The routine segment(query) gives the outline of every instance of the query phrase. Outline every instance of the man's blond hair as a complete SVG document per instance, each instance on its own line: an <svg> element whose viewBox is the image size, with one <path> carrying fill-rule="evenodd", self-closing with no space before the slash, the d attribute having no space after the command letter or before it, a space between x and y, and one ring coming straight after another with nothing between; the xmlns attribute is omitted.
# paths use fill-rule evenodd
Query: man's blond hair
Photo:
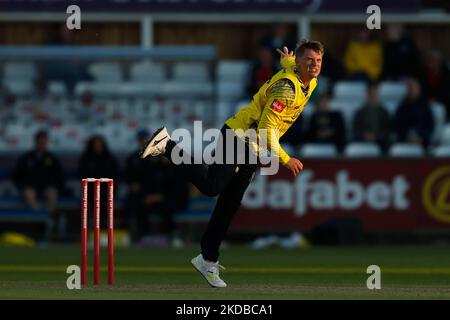
<svg viewBox="0 0 450 320"><path fill-rule="evenodd" d="M298 57L302 56L306 50L312 50L319 53L320 52L323 56L324 52L324 46L318 41L312 41L308 39L304 39L298 43L296 48L295 51L295 55Z"/></svg>

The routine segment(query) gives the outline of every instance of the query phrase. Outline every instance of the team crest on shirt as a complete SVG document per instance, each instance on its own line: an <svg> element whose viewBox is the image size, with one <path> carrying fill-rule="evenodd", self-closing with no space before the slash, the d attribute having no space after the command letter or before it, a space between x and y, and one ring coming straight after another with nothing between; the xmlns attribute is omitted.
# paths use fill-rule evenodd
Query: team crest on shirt
<svg viewBox="0 0 450 320"><path fill-rule="evenodd" d="M281 113L286 107L287 106L280 101L276 99L272 102L271 109L275 111L276 112Z"/></svg>

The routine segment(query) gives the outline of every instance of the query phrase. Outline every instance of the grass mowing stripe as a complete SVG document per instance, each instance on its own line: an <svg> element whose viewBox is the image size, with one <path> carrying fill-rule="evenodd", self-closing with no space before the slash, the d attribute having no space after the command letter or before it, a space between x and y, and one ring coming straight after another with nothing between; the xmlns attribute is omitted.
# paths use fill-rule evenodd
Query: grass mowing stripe
<svg viewBox="0 0 450 320"><path fill-rule="evenodd" d="M329 268L319 267L302 267L298 268L280 267L267 268L243 267L238 267L234 268L229 268L224 272L257 273L366 273L366 268L346 267ZM115 268L116 272L132 273L134 272L141 273L189 273L193 271L193 267L147 267L119 266ZM34 265L22 266L8 265L0 265L0 272L65 272L67 266L56 266ZM428 268L424 267L400 268L395 268L389 267L385 268L381 267L381 271L384 273L399 274L450 274L450 268ZM107 271L107 267L102 267L101 269L102 273ZM92 267L88 267L88 271L92 271Z"/></svg>

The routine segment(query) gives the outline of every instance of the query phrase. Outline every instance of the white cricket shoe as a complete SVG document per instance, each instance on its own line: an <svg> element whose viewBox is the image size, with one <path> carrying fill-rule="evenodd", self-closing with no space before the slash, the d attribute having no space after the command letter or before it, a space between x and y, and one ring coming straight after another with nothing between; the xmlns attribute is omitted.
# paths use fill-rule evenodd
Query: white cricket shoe
<svg viewBox="0 0 450 320"><path fill-rule="evenodd" d="M140 157L143 159L150 155L153 156L157 156L165 153L167 143L170 139L170 136L168 132L166 127L162 127L155 132L143 148L141 152L140 153Z"/></svg>
<svg viewBox="0 0 450 320"><path fill-rule="evenodd" d="M194 257L191 261L192 264L198 272L202 274L203 276L212 287L223 288L227 286L225 282L219 277L219 268L226 269L217 262L211 262L204 260L201 254L197 255L199 256Z"/></svg>

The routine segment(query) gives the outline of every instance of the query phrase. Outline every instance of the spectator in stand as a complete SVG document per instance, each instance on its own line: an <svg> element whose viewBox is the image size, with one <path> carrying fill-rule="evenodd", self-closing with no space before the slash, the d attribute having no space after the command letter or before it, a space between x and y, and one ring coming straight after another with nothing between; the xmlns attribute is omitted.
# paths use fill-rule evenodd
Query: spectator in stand
<svg viewBox="0 0 450 320"><path fill-rule="evenodd" d="M394 127L398 142L412 142L427 148L434 128L434 119L430 105L422 93L420 83L415 79L412 78L407 80L408 88L408 92L406 98L402 101L397 109L394 119Z"/></svg>
<svg viewBox="0 0 450 320"><path fill-rule="evenodd" d="M282 48L285 46L290 50L294 50L296 46L296 38L291 35L289 29L288 25L281 23L275 23L272 27L271 32L263 37L260 42L260 46L265 48L269 48L269 49L273 56L273 60L277 68L282 68L279 64L279 57L276 51L277 48Z"/></svg>
<svg viewBox="0 0 450 320"><path fill-rule="evenodd" d="M304 117L300 116L292 125L280 139L280 143L286 143L291 145L292 146L297 146L306 142L308 137L307 136L308 133L306 129L306 125Z"/></svg>
<svg viewBox="0 0 450 320"><path fill-rule="evenodd" d="M420 55L418 50L412 38L404 29L402 25L398 24L390 24L387 28L386 40L383 47L383 73L382 78L386 80L397 81L405 79L407 77L415 77L419 75Z"/></svg>
<svg viewBox="0 0 450 320"><path fill-rule="evenodd" d="M186 209L189 201L189 184L184 178L178 175L174 174L167 159L163 157L151 157L146 159L142 159L136 156L140 152L137 150L131 153L127 160L126 171L126 177L129 189L127 200L127 212L130 216L133 242L141 240L143 244L159 244L163 245L171 243L174 246L181 246L182 242L176 233L176 225L174 221L174 214L179 211ZM153 232L155 235L144 237L150 233L150 227L148 219L149 215L158 215L161 219L161 225L160 230L156 230L154 225ZM139 131L137 136L140 149L144 146L150 137L150 133L145 129Z"/></svg>
<svg viewBox="0 0 450 320"><path fill-rule="evenodd" d="M445 105L447 117L447 121L450 121L450 71L448 66L444 60L441 53L437 50L430 50L426 53L422 74L424 95L429 99L433 101L439 101Z"/></svg>
<svg viewBox="0 0 450 320"><path fill-rule="evenodd" d="M379 101L378 94L378 88L377 84L373 83L368 87L368 99L366 104L356 111L353 121L353 131L356 141L377 143L384 152L386 152L389 145L391 126L391 120L388 112Z"/></svg>
<svg viewBox="0 0 450 320"><path fill-rule="evenodd" d="M373 81L377 81L381 73L383 64L382 45L380 41L374 39L371 32L363 28L359 33L358 38L350 41L345 53L344 63L350 80L366 81L368 82Z"/></svg>
<svg viewBox="0 0 450 320"><path fill-rule="evenodd" d="M318 97L316 112L312 115L309 126L308 138L310 142L319 143L327 143L334 144L339 151L342 151L345 144L346 133L343 118L340 112L330 110L328 95L323 95Z"/></svg>
<svg viewBox="0 0 450 320"><path fill-rule="evenodd" d="M110 152L106 142L102 136L98 135L94 135L87 142L86 148L81 157L79 163L79 168L80 178L109 178L116 179L118 176L118 166L116 158ZM101 212L107 212L107 187L101 187ZM93 188L89 188L90 193L89 195L89 199L94 199ZM102 219L102 226L106 226L106 219ZM91 205L94 204L92 200Z"/></svg>
<svg viewBox="0 0 450 320"><path fill-rule="evenodd" d="M248 94L250 98L256 93L263 84L271 78L274 74L278 72L278 69L274 59L272 49L268 47L260 47L258 51L258 57L257 61L253 65L250 78L250 82L248 86Z"/></svg>
<svg viewBox="0 0 450 320"><path fill-rule="evenodd" d="M80 173L82 177L97 178L116 178L118 175L118 167L116 159L110 152L106 142L103 137L99 135L95 135L90 138L87 143L86 148L80 159L79 167L80 169Z"/></svg>
<svg viewBox="0 0 450 320"><path fill-rule="evenodd" d="M58 158L52 153L48 151L48 136L46 131L39 131L35 136L35 142L34 149L21 156L18 160L14 175L14 180L17 187L23 195L26 205L33 210L39 210L43 209L47 210L54 221L58 218L57 206L59 193L64 189L64 178L62 169ZM45 198L45 204L42 209L39 200L41 197Z"/></svg>

